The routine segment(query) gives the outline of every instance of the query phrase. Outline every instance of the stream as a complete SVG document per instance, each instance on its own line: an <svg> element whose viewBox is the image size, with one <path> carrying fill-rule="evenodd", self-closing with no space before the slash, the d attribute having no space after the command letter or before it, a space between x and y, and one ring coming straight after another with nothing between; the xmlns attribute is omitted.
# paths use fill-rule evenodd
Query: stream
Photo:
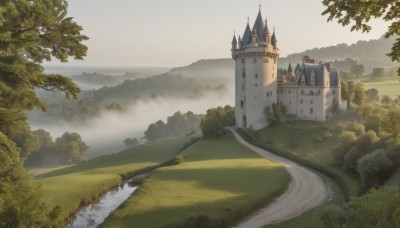
<svg viewBox="0 0 400 228"><path fill-rule="evenodd" d="M137 185L131 185L128 180L123 186L111 190L100 197L99 201L83 207L76 213L74 220L67 225L68 228L95 227L99 226L105 219L108 216L124 202L138 187Z"/></svg>

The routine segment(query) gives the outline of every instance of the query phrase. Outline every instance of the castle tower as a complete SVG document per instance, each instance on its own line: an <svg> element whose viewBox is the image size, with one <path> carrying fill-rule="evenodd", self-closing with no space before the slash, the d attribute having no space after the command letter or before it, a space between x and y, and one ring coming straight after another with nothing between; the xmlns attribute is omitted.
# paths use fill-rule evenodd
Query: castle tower
<svg viewBox="0 0 400 228"><path fill-rule="evenodd" d="M271 106L273 103L277 103L277 64L279 53L275 31L271 37L266 20L264 21L260 10L252 29L251 30L248 22L244 33L237 46L232 43L232 56L235 61L235 106L236 126L252 128L257 130L268 125L264 111L267 106ZM235 35L233 41L236 40Z"/></svg>

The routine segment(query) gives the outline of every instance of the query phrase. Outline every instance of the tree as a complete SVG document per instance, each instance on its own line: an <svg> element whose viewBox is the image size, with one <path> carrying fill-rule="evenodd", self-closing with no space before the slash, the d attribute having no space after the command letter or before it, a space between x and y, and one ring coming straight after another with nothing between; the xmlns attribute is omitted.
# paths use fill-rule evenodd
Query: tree
<svg viewBox="0 0 400 228"><path fill-rule="evenodd" d="M59 208L50 209L42 199L40 191L30 183L29 175L23 168L19 150L12 145L10 138L23 134L24 129L28 129L24 111L36 108L46 109L46 104L39 99L35 92L38 88L46 90L58 90L64 92L67 97L78 98L79 88L68 78L54 74L45 74L41 62L49 60L53 57L63 62L67 61L70 56L81 60L86 54L87 48L81 43L88 38L80 33L82 28L71 19L67 17L67 0L2 0L0 5L0 114L2 118L0 122L1 148L0 171L0 227L44 227L59 226Z"/></svg>
<svg viewBox="0 0 400 228"><path fill-rule="evenodd" d="M371 77L374 79L383 78L384 76L384 68L375 68L372 70Z"/></svg>
<svg viewBox="0 0 400 228"><path fill-rule="evenodd" d="M381 126L382 124L382 130L383 130L389 133L395 138L399 137L400 133L400 110L398 109L394 110L390 110L383 120Z"/></svg>
<svg viewBox="0 0 400 228"><path fill-rule="evenodd" d="M61 154L61 162L65 164L74 164L83 161L84 159L83 155L85 151L87 151L89 148L82 140L80 135L77 133L73 133L65 132L62 136L56 139L55 144L55 145L57 149Z"/></svg>
<svg viewBox="0 0 400 228"><path fill-rule="evenodd" d="M30 177L23 167L22 165L22 161L19 157L19 150L15 145L15 143L9 140L6 135L0 132L0 227L60 227L64 226L63 218L60 217L61 213L61 209L58 207L50 207L42 197L41 191L38 187L34 187L30 182Z"/></svg>
<svg viewBox="0 0 400 228"><path fill-rule="evenodd" d="M378 101L378 103L380 99L379 96L379 91L377 89L373 88L366 90L367 101L370 102L374 102Z"/></svg>
<svg viewBox="0 0 400 228"><path fill-rule="evenodd" d="M123 141L127 148L128 147L135 147L140 145L140 141L136 138L127 138Z"/></svg>
<svg viewBox="0 0 400 228"><path fill-rule="evenodd" d="M363 124L360 124L356 122L352 122L348 124L347 124L344 129L345 131L349 131L354 132L357 137L362 135L366 133L365 128Z"/></svg>
<svg viewBox="0 0 400 228"><path fill-rule="evenodd" d="M266 118L269 124L269 126L274 127L278 125L279 125L281 118L286 112L287 111L285 106L281 105L276 105L278 104L273 103L270 108L269 106L265 108L264 113L265 111Z"/></svg>
<svg viewBox="0 0 400 228"><path fill-rule="evenodd" d="M363 84L359 82L360 83L356 83L353 92L354 90L354 103L358 105L360 105L364 102L365 98L365 90Z"/></svg>
<svg viewBox="0 0 400 228"><path fill-rule="evenodd" d="M333 155L335 164L340 165L343 163L345 155L346 155L350 148L354 146L354 144L357 140L357 137L354 132L350 131L341 131L343 132L339 135L338 142L337 146L333 149L332 154Z"/></svg>
<svg viewBox="0 0 400 228"><path fill-rule="evenodd" d="M364 65L360 64L355 64L353 65L352 65L351 69L351 73L355 75L357 79L358 78L362 78L361 77L365 71L364 69Z"/></svg>
<svg viewBox="0 0 400 228"><path fill-rule="evenodd" d="M220 137L224 135L225 135L225 128L229 126L231 126L235 124L235 112L233 107L229 106L225 106L224 108L220 107L207 110L205 117L201 120L200 125L201 130L205 138Z"/></svg>
<svg viewBox="0 0 400 228"><path fill-rule="evenodd" d="M380 176L391 168L393 162L388 158L383 149L379 149L364 156L358 160L357 169L361 177L362 184L365 189L369 189L371 187L378 187L384 180Z"/></svg>
<svg viewBox="0 0 400 228"><path fill-rule="evenodd" d="M372 1L356 0L349 1L335 0L322 0L326 10L321 14L328 15L328 21L332 21L334 18L338 18L338 22L344 26L350 25L350 23L354 22L351 27L351 31L357 30L361 30L364 32L368 32L372 29L367 23L374 18L380 18L391 23L388 28L387 32L385 34L385 38L398 35L400 34L400 4L398 0L376 0ZM397 37L391 51L388 55L394 63L394 61L400 62L400 37ZM400 77L400 67L398 70L398 74Z"/></svg>
<svg viewBox="0 0 400 228"><path fill-rule="evenodd" d="M390 96L386 95L384 95L381 100L381 103L384 105L389 106L392 102L392 98Z"/></svg>

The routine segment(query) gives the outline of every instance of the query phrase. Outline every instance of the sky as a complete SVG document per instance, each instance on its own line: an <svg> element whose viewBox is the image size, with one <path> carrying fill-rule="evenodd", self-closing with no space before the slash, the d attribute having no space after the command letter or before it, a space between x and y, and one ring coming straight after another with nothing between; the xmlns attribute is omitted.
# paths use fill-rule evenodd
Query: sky
<svg viewBox="0 0 400 228"><path fill-rule="evenodd" d="M321 0L191 0L119 0L115 1L105 0L68 0L69 5L68 16L74 17L75 21L83 27L83 33L91 39L85 42L89 49L84 61L70 60L69 65L111 66L152 67L175 67L187 65L200 59L230 58L231 43L234 31L238 34L242 35L249 16L251 28L258 13L260 4L263 17L268 17L269 28L275 27L281 53L281 57L294 53L317 47L331 46L341 43L351 44L361 40L377 39L383 35L387 28L387 24L382 21L377 20L370 22L373 28L370 33L350 32L350 27L343 27L335 22L326 22L327 16L320 16L324 9ZM59 64L56 60L47 64Z"/></svg>

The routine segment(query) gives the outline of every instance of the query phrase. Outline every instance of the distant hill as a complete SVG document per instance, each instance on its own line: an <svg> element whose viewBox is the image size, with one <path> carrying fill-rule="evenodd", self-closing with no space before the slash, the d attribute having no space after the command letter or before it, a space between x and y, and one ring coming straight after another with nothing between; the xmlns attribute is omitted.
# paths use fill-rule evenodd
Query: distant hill
<svg viewBox="0 0 400 228"><path fill-rule="evenodd" d="M358 60L359 63L367 66L376 67L398 67L400 63L391 62L390 58L385 55L390 52L392 46L395 41L394 37L388 39L382 38L374 40L364 41L358 41L357 43L349 45L344 43L333 46L320 48L316 48L299 53L291 54L284 58L280 58L278 64L279 62L280 67L287 67L290 62L293 64L301 62L303 55L307 55L318 60L327 61L343 60L347 58L352 58Z"/></svg>
<svg viewBox="0 0 400 228"><path fill-rule="evenodd" d="M367 68L372 67L398 67L399 63L393 62L386 55L390 50L396 38L385 39L381 38L376 40L364 41L358 41L357 43L349 45L347 44L340 44L333 46L320 48L316 48L299 53L292 54L278 60L279 67L286 68L289 63L296 64L302 62L302 55L308 55L312 58L322 61L327 61L344 60L348 58L357 60L360 64L364 64ZM221 81L232 80L234 73L234 61L231 59L210 59L208 60L200 60L187 66L175 68L171 69L170 73L196 78L196 80ZM345 68L338 65L339 68Z"/></svg>

